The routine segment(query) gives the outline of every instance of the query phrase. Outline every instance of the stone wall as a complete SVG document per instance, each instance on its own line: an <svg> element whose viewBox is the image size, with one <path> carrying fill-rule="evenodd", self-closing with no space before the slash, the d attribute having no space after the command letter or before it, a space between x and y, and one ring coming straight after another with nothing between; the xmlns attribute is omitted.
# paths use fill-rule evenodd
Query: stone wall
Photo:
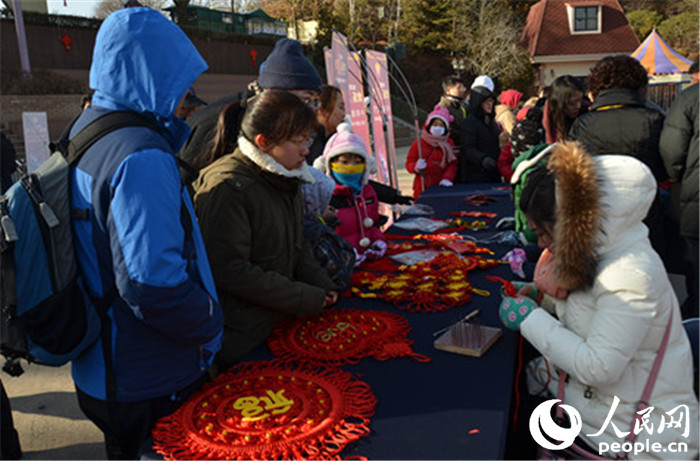
<svg viewBox="0 0 700 461"><path fill-rule="evenodd" d="M80 103L83 95L0 95L0 111L1 117L0 122L3 130L14 144L19 156L24 157L24 147L22 127L22 112L46 112L47 116L50 140L55 140L59 138L66 126L80 111Z"/></svg>
<svg viewBox="0 0 700 461"><path fill-rule="evenodd" d="M32 69L89 69L97 30L74 27L62 27L31 24L25 25L30 64ZM205 38L192 38L193 43L209 66L208 72L220 74L248 75L253 76L257 74L259 66L273 49L273 45L266 43L258 43L252 36L249 43L236 43ZM13 23L2 19L0 23L0 63L4 70L17 71L21 70L15 29ZM73 40L68 53L60 40L65 33ZM250 55L253 50L256 55L255 66Z"/></svg>

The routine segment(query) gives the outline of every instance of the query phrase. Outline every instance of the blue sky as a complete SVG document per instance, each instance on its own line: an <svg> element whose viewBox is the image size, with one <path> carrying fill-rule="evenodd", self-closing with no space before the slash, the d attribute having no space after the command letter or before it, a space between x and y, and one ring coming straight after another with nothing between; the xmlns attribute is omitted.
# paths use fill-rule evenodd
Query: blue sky
<svg viewBox="0 0 700 461"><path fill-rule="evenodd" d="M64 0L47 0L49 13L54 14L59 14L79 16L93 17L95 5L99 3L99 0L65 0L65 7L64 4Z"/></svg>

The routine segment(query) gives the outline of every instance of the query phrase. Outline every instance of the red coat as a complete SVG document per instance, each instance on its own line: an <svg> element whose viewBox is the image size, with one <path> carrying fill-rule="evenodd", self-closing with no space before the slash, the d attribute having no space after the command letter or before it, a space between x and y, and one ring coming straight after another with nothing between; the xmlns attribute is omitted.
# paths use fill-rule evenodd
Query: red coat
<svg viewBox="0 0 700 461"><path fill-rule="evenodd" d="M512 166L514 160L514 156L513 156L510 142L508 142L502 150L498 159L498 166L499 170L504 178L506 182L510 182L510 180L514 172Z"/></svg>
<svg viewBox="0 0 700 461"><path fill-rule="evenodd" d="M454 182L458 168L458 164L456 159L452 162L447 164L445 168L440 167L444 154L441 148L437 146L431 146L424 140L420 138L422 158L427 161L427 167L424 171L425 185L426 188L431 186L438 185L441 180L444 179ZM418 141L414 141L409 151L406 162L406 169L411 173L416 175L413 182L414 198L417 198L423 190L421 179L421 174L416 174L415 165L418 160ZM448 141L454 150L454 143L450 138Z"/></svg>
<svg viewBox="0 0 700 461"><path fill-rule="evenodd" d="M378 240L385 241L385 237L376 224L379 219L379 202L374 188L370 185L365 185L359 195L354 195L351 188L336 184L331 203L337 210L337 217L341 223L335 229L338 234L350 242L361 255L370 246L362 247L359 243L362 238L367 237L371 244ZM372 226L364 226L366 217L372 220Z"/></svg>

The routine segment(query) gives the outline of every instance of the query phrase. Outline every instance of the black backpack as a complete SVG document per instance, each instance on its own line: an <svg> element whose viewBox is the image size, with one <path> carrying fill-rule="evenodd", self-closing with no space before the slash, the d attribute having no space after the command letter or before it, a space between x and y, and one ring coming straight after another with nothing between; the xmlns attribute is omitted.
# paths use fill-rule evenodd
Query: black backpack
<svg viewBox="0 0 700 461"><path fill-rule="evenodd" d="M355 264L355 254L353 246L330 227L326 225L318 218L304 218L303 238L311 244L314 256L321 266L326 272L334 283L343 291L350 288L350 280Z"/></svg>

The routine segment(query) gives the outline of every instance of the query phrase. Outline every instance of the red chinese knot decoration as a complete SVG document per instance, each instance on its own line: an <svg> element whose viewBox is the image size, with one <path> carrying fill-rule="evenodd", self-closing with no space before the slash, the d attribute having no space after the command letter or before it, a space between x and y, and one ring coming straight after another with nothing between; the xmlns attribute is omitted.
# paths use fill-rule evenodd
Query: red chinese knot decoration
<svg viewBox="0 0 700 461"><path fill-rule="evenodd" d="M488 259L477 256L461 257L454 253L442 252L428 262L421 262L408 266L399 266L396 272L377 273L357 271L352 275L352 288L345 293L362 298L378 298L393 304L398 308L413 312L430 312L443 311L469 302L473 293L488 297L490 292L474 288L468 281L468 272L476 268L483 269L503 264L503 261Z"/></svg>
<svg viewBox="0 0 700 461"><path fill-rule="evenodd" d="M71 47L71 46L74 42L68 34L69 33L64 33L61 38L60 40L64 46L65 49L67 53L70 53Z"/></svg>
<svg viewBox="0 0 700 461"><path fill-rule="evenodd" d="M288 320L276 328L267 340L267 345L273 354L286 360L307 361L332 366L340 366L350 363L357 363L364 357L370 356L380 360L387 360L394 357L409 356L420 361L429 361L429 358L414 352L411 347L412 341L406 338L410 328L407 320L400 315L381 311L350 309L327 309L317 316Z"/></svg>
<svg viewBox="0 0 700 461"><path fill-rule="evenodd" d="M376 399L367 384L358 380L348 373L339 369L307 367L274 361L244 363L234 367L211 382L206 384L174 413L160 420L153 429L154 448L167 459L219 459L223 460L264 459L339 459L336 455L348 444L369 433L369 419L374 413Z"/></svg>

